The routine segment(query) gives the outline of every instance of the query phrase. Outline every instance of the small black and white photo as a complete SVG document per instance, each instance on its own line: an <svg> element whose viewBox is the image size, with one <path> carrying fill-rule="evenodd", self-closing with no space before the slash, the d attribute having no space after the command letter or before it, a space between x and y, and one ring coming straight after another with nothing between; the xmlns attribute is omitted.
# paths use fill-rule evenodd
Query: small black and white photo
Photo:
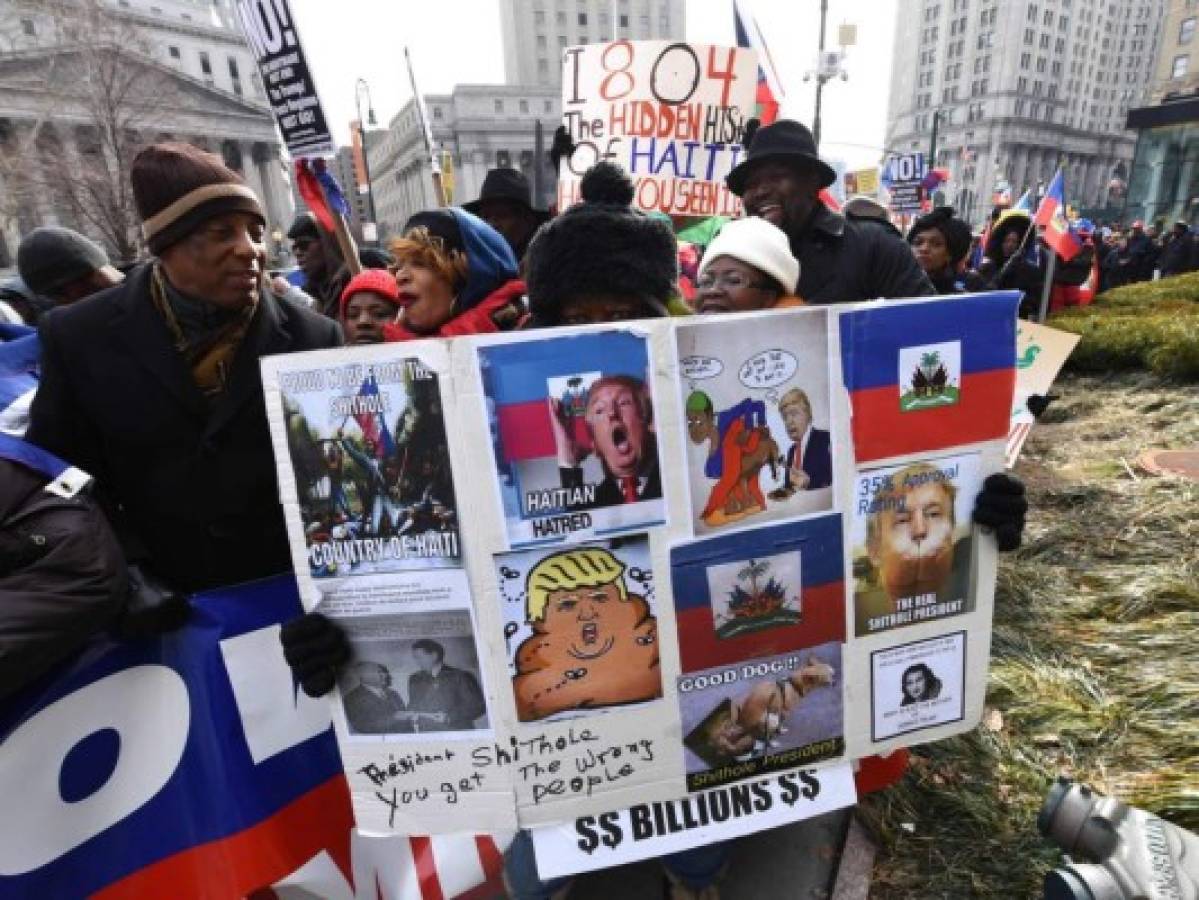
<svg viewBox="0 0 1199 900"><path fill-rule="evenodd" d="M340 619L352 646L352 659L342 672L339 687L350 737L410 735L417 741L423 734L443 738L456 733L476 733L490 727L478 656L468 610L445 610L385 616L354 616Z"/></svg>
<svg viewBox="0 0 1199 900"><path fill-rule="evenodd" d="M872 740L877 742L914 731L960 721L964 718L964 682L966 635L964 631L876 651L871 654L872 690Z"/></svg>

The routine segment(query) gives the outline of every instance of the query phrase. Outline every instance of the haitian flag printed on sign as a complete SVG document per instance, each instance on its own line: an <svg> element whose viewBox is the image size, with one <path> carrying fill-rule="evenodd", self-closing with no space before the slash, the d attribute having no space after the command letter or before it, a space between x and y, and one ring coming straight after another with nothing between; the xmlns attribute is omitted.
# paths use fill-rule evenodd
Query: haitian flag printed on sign
<svg viewBox="0 0 1199 900"><path fill-rule="evenodd" d="M724 535L673 547L669 556L682 671L692 672L845 640L845 599L841 515L833 513L795 522Z"/></svg>
<svg viewBox="0 0 1199 900"><path fill-rule="evenodd" d="M859 463L1007 437L1015 378L1015 332L1019 292L1008 291L877 306L846 313L840 319L843 377L851 399L854 452Z"/></svg>

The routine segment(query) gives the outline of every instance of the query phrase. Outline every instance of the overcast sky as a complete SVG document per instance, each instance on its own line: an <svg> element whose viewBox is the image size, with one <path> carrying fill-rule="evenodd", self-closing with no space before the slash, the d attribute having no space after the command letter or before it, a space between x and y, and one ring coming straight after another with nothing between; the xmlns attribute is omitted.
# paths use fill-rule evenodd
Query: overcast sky
<svg viewBox="0 0 1199 900"><path fill-rule="evenodd" d="M355 118L354 95L356 78L367 80L380 126L386 123L411 96L403 58L403 46L409 45L420 89L425 93L447 93L457 84L503 83L504 77L498 0L290 0L303 43L337 142L348 143L349 121ZM827 44L835 48L840 22L857 24L857 45L848 49L848 81L833 80L825 86L822 109L822 156L843 159L851 169L878 162L884 138L888 82L897 0L829 0ZM820 0L749 0L784 84L783 114L812 126L815 84L803 81L804 72L814 66L818 43ZM728 45L734 44L732 0L686 0L688 41Z"/></svg>

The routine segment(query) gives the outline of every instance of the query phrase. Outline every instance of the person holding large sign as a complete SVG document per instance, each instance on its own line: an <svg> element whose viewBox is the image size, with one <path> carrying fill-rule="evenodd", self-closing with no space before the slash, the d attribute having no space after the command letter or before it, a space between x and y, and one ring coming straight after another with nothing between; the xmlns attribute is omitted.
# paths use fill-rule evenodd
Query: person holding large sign
<svg viewBox="0 0 1199 900"><path fill-rule="evenodd" d="M801 265L797 294L810 303L830 303L933 295L934 288L917 265L906 243L880 225L859 219L848 219L828 209L819 198L819 192L836 180L835 170L820 158L810 130L794 120L779 120L754 132L747 140L747 157L728 174L728 188L742 199L747 215L761 217L782 229L788 236L792 252Z"/></svg>

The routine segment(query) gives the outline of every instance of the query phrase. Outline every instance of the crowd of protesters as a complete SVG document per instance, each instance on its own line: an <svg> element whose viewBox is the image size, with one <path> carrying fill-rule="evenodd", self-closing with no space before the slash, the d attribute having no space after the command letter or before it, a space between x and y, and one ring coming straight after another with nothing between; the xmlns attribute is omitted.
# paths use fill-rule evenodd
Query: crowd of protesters
<svg viewBox="0 0 1199 900"><path fill-rule="evenodd" d="M133 636L175 629L188 620L192 593L290 571L290 555L257 361L267 355L360 344L699 314L708 315L1011 286L1036 295L1038 265L1024 258L1029 217L997 216L980 265L967 271L971 229L944 209L917 220L907 239L866 205L842 215L820 200L835 176L804 125L783 119L748 136L746 156L728 175L728 188L743 200L746 217L726 224L698 261L693 303L684 302L679 287L679 246L670 222L634 210L632 182L620 168L601 162L582 178L581 202L553 217L534 207L524 176L509 169L488 177L480 200L463 207L418 211L384 253L367 254L357 276L315 218L302 214L288 232L301 270L292 280L267 278L264 212L252 190L216 156L182 142L151 145L135 156L129 175L149 257L121 275L93 242L62 229L40 229L27 237L19 252L20 272L33 298L3 307L12 325L3 348L25 353L25 414L9 426L0 460L23 476L0 479L5 532L0 544L0 655L6 688L15 691L102 628ZM308 614L283 627L284 653L303 689L314 697L329 692L350 655L344 633L321 614ZM974 517L1006 551L1019 545L1027 506L1018 480L994 474L975 500ZM684 851L663 859L673 897L715 897L730 854L727 842ZM509 851L507 877L513 897L547 897L566 886L538 878L526 834ZM69 499L48 500L42 486L81 469L93 480L90 492L78 480ZM1156 264L1182 254L1166 245Z"/></svg>

